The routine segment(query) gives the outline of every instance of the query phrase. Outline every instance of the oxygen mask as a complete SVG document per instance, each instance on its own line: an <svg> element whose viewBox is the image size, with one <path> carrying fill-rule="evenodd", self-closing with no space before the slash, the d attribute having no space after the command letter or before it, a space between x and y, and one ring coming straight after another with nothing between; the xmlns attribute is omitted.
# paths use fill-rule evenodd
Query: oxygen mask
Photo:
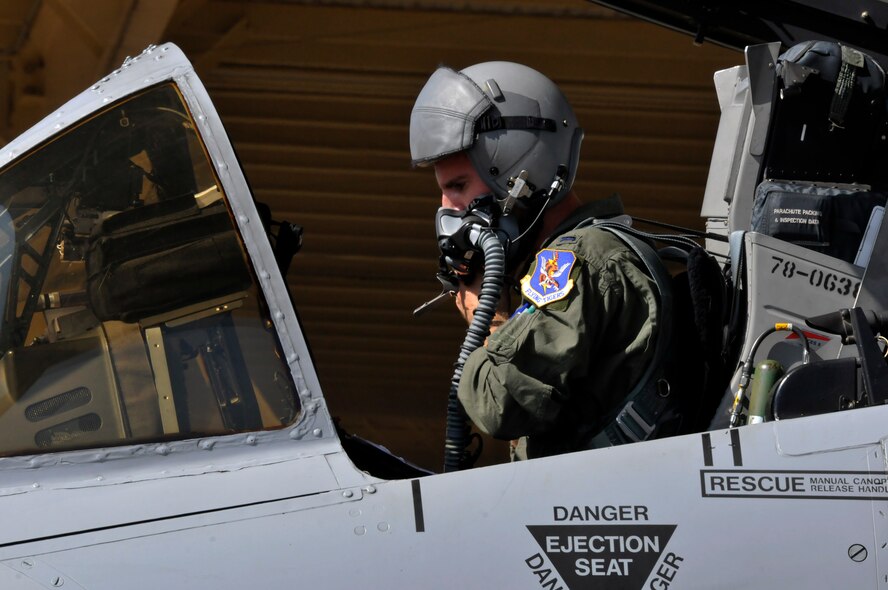
<svg viewBox="0 0 888 590"><path fill-rule="evenodd" d="M517 177L511 180L509 193L501 199L490 193L475 198L465 210L438 208L435 220L438 246L441 253L437 277L443 288L442 293L414 310L415 318L459 289L459 283L471 284L484 263L484 251L481 246L482 236L493 234L501 244L505 259L504 272L511 273L528 254L540 225L538 222L550 202L564 187L565 166L559 166L548 190L534 191L534 187L527 182L527 172L523 170Z"/></svg>
<svg viewBox="0 0 888 590"><path fill-rule="evenodd" d="M483 264L483 251L479 244L482 232L494 231L505 249L509 240L508 232L499 232L498 227L503 220L507 227L515 224L510 220L504 220L496 200L492 193L475 198L466 209L462 210L440 207L436 213L435 222L438 246L441 253L437 278L442 286L442 293L414 310L414 316L418 317L444 299L455 294L461 282L468 284L472 283Z"/></svg>
<svg viewBox="0 0 888 590"><path fill-rule="evenodd" d="M440 272L452 276L456 280L468 283L472 282L483 261L483 254L479 244L481 233L485 230L493 230L506 250L517 234L518 227L515 218L502 215L500 207L493 194L486 194L473 200L465 210L438 208L435 220L438 247L441 253L440 262Z"/></svg>

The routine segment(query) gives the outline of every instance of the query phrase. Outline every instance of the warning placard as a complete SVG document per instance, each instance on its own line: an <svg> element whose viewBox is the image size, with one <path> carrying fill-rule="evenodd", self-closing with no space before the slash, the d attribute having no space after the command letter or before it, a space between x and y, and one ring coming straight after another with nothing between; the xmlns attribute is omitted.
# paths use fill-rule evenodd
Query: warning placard
<svg viewBox="0 0 888 590"><path fill-rule="evenodd" d="M640 588L648 578L675 530L677 525L528 525L527 527L566 585L570 588L594 587L599 588Z"/></svg>
<svg viewBox="0 0 888 590"><path fill-rule="evenodd" d="M888 474L881 472L853 471L807 471L701 470L701 483L703 497L736 497L868 500L888 500Z"/></svg>

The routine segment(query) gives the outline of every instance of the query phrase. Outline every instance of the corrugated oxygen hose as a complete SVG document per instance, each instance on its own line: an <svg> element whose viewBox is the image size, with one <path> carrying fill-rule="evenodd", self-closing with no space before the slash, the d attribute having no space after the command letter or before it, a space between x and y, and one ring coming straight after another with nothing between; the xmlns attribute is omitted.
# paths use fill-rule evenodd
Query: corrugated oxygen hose
<svg viewBox="0 0 888 590"><path fill-rule="evenodd" d="M448 401L446 431L444 472L458 471L465 466L471 430L465 411L460 402L457 393L465 362L473 351L482 346L490 333L490 328L499 300L504 281L505 258L504 249L499 239L492 230L486 229L481 231L477 241L484 255L484 270L479 301L461 347L452 378Z"/></svg>

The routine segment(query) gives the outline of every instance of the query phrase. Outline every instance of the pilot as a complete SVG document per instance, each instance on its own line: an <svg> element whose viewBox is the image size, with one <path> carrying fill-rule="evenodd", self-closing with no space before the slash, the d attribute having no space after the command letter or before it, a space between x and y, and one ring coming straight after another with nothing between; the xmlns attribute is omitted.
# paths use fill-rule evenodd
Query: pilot
<svg viewBox="0 0 888 590"><path fill-rule="evenodd" d="M511 458L519 460L602 446L600 431L639 379L652 356L657 328L657 289L641 260L616 236L589 223L589 219L616 217L624 212L617 196L583 204L573 189L583 132L566 97L552 81L533 69L513 62L485 62L457 71L443 66L433 73L417 97L410 119L410 144L413 166L432 166L442 195L439 214L459 217L492 205L490 213L506 245L506 281L487 341L467 358L459 384L458 397L475 426L496 438L510 440ZM465 266L448 259L460 280L455 305L468 323L478 307L482 272L476 252ZM523 193L515 194L523 178Z"/></svg>

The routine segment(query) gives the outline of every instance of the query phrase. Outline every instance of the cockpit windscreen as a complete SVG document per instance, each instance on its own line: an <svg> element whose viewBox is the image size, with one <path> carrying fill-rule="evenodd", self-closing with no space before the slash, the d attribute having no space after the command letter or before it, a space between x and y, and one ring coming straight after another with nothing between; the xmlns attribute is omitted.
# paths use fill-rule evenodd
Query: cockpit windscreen
<svg viewBox="0 0 888 590"><path fill-rule="evenodd" d="M295 420L301 408L249 260L193 120L175 84L163 84L123 100L44 143L0 173L0 404L0 456L283 427Z"/></svg>

